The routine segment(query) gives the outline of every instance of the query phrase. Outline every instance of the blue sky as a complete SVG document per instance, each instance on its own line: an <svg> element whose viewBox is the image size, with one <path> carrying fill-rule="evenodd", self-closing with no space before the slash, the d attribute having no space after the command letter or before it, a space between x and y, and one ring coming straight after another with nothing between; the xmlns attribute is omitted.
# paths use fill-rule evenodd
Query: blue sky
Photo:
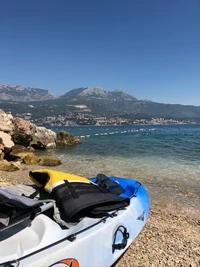
<svg viewBox="0 0 200 267"><path fill-rule="evenodd" d="M187 104L200 106L200 0L53 0L0 0L0 83L20 85L45 89L49 89L54 95L61 95L72 89L80 87L99 87L111 91L118 88L122 88L129 93L139 99L149 99L156 102Z"/></svg>

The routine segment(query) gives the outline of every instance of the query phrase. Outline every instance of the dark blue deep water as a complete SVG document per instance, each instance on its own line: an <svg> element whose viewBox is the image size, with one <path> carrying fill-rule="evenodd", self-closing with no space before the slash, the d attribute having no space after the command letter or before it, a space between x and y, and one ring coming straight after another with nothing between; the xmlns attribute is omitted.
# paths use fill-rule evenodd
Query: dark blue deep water
<svg viewBox="0 0 200 267"><path fill-rule="evenodd" d="M134 157L153 157L170 158L176 160L185 160L189 162L200 162L200 125L172 125L149 126L101 126L69 127L56 127L51 129L55 131L59 131L62 129L81 137L82 145L78 146L69 153L74 153L86 155L90 155L92 154L97 155L118 156L127 158Z"/></svg>

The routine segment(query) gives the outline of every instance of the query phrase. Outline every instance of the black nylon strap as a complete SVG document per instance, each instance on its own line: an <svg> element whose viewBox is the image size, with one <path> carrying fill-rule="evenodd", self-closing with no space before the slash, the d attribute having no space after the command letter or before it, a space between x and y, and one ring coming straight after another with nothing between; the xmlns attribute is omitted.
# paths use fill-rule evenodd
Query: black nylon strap
<svg viewBox="0 0 200 267"><path fill-rule="evenodd" d="M112 246L112 253L113 251L113 254L116 249L119 250L124 249L126 246L128 241L129 235L129 233L128 233L126 228L122 225L120 225L117 229L114 235L114 240ZM123 237L122 241L120 242L122 243L115 244L116 240L116 237L118 232L122 232L121 233Z"/></svg>
<svg viewBox="0 0 200 267"><path fill-rule="evenodd" d="M35 192L34 192L30 195L28 196L24 194L21 195L32 199L34 199L38 194L39 196L40 191L38 187L35 187Z"/></svg>
<svg viewBox="0 0 200 267"><path fill-rule="evenodd" d="M79 196L77 192L75 190L71 184L68 180L64 180L64 181L71 193L71 194L75 200L76 199L80 197Z"/></svg>

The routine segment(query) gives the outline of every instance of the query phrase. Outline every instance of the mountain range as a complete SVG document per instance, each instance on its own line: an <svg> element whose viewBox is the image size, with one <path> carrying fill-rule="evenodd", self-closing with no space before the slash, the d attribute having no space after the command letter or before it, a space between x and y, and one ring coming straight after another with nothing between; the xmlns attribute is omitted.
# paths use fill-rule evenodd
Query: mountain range
<svg viewBox="0 0 200 267"><path fill-rule="evenodd" d="M140 100L121 89L110 91L103 90L102 88L97 87L93 88L87 87L76 88L60 96L54 96L49 90L13 85L0 84L0 108L7 112L10 111L15 116L27 113L31 114L33 118L40 118L48 116L62 115L71 112L81 112L88 113L92 115L103 115L107 116L109 115L132 114L145 114L154 117L164 117L194 119L200 122L200 107L188 105L172 104L167 104L159 103L148 100Z"/></svg>
<svg viewBox="0 0 200 267"><path fill-rule="evenodd" d="M48 90L40 89L36 88L24 87L25 86L12 85L0 84L0 100L5 101L17 101L21 102L30 101L28 102L37 101L43 101L53 99L57 98Z"/></svg>

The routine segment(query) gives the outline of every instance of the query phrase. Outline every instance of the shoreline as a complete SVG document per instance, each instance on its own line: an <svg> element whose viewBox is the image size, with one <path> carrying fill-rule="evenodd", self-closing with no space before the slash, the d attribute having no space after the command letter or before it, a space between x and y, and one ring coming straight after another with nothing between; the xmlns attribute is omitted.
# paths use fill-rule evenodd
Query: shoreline
<svg viewBox="0 0 200 267"><path fill-rule="evenodd" d="M173 181L159 181L149 182L141 179L141 182L147 190L149 194L151 204L150 207L150 215L144 228L125 253L113 267L145 267L156 266L163 267L167 266L174 267L190 267L196 267L200 266L200 212L199 208L200 202L200 196L199 191L185 186L179 187L179 184L174 184ZM31 165L21 165L19 171L13 172L11 173L0 171L0 186L9 184L28 183L32 183L28 178L28 174L30 170L42 169L41 166ZM50 169L56 169L62 171L58 166Z"/></svg>

